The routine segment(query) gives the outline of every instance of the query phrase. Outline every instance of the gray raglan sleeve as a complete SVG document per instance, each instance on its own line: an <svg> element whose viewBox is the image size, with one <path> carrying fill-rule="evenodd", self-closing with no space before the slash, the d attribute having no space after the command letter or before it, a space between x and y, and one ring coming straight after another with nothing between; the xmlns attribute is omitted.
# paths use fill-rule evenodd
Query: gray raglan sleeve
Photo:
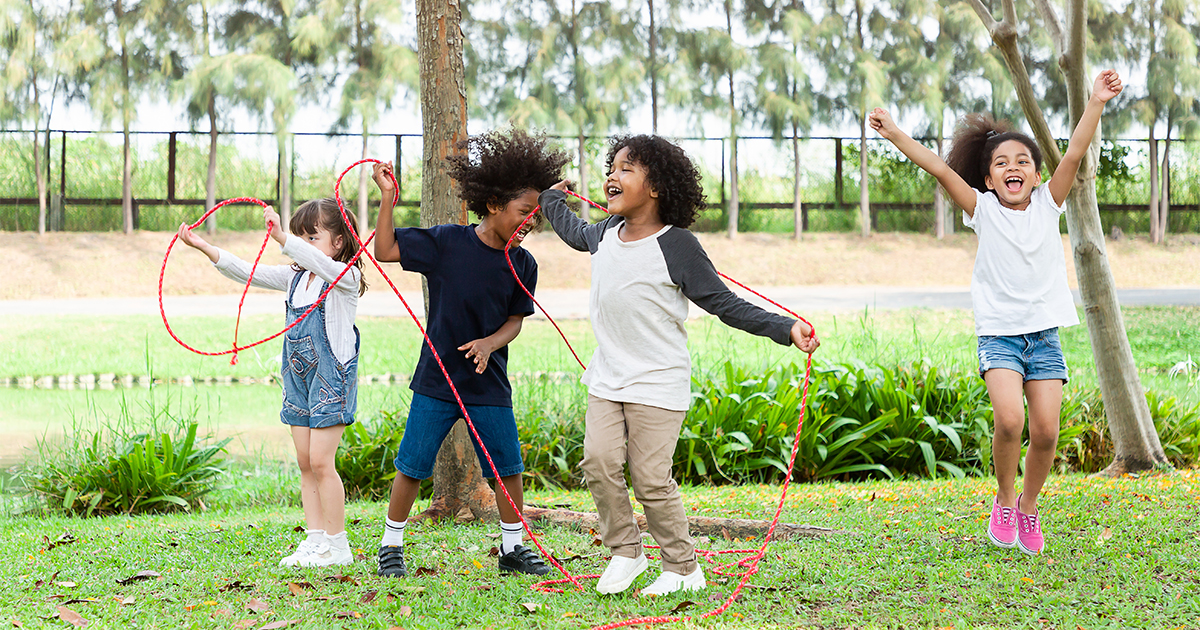
<svg viewBox="0 0 1200 630"><path fill-rule="evenodd" d="M579 251L585 251L594 254L604 233L615 219L619 221L620 217L609 217L599 223L591 224L577 216L566 203L566 194L560 190L548 189L540 194L539 201L542 211L554 230L567 245Z"/></svg>
<svg viewBox="0 0 1200 630"><path fill-rule="evenodd" d="M752 334L769 338L782 345L791 345L790 332L796 320L767 311L746 301L731 291L718 276L714 266L696 238L690 231L676 226L658 238L671 280L680 287L687 298L728 325Z"/></svg>

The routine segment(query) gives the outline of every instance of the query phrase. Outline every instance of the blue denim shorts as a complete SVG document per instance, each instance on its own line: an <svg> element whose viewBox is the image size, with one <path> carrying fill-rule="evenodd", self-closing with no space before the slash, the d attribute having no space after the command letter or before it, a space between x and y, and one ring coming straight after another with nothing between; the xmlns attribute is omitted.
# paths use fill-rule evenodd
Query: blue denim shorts
<svg viewBox="0 0 1200 630"><path fill-rule="evenodd" d="M1057 327L1042 331L1014 336L978 336L979 373L982 377L989 370L998 368L1012 370L1022 375L1024 381L1061 379L1065 383L1069 380L1067 367L1061 347Z"/></svg>
<svg viewBox="0 0 1200 630"><path fill-rule="evenodd" d="M413 479L426 479L432 475L437 454L444 440L462 414L458 404L429 397L414 392L404 434L394 464L399 472ZM487 449L501 478L523 473L524 469L515 419L512 407L473 405L466 405L471 421ZM494 478L493 473L479 444L471 434L472 444L476 452L484 478Z"/></svg>
<svg viewBox="0 0 1200 630"><path fill-rule="evenodd" d="M344 366L334 358L325 338L306 335L297 339L288 338L285 344L285 363L282 370L283 402L280 418L284 424L315 429L354 424L357 405L357 354Z"/></svg>

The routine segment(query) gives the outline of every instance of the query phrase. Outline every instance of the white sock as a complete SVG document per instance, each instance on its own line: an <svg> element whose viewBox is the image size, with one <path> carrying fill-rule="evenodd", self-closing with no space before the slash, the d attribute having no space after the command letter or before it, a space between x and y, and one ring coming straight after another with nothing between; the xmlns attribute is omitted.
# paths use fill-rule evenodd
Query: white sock
<svg viewBox="0 0 1200 630"><path fill-rule="evenodd" d="M307 540L313 544L318 544L325 541L326 533L324 529L309 529L305 531Z"/></svg>
<svg viewBox="0 0 1200 630"><path fill-rule="evenodd" d="M404 542L404 534L407 523L407 520L401 522L397 522L385 517L385 528L383 537L380 544L381 547L392 546L398 546L402 547Z"/></svg>
<svg viewBox="0 0 1200 630"><path fill-rule="evenodd" d="M326 540L331 548L344 549L349 548L347 534L344 529L343 531L333 535L326 534Z"/></svg>
<svg viewBox="0 0 1200 630"><path fill-rule="evenodd" d="M520 522L512 523L501 522L501 531L502 539L500 551L501 556L514 550L516 546L522 542L524 531L522 524Z"/></svg>

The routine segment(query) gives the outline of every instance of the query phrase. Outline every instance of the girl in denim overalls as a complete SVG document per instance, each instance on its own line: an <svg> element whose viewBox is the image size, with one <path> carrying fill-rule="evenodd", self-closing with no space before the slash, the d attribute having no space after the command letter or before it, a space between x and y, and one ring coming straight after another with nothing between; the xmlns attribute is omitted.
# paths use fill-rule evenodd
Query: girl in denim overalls
<svg viewBox="0 0 1200 630"><path fill-rule="evenodd" d="M344 530L344 487L335 467L335 456L344 428L355 421L359 335L354 323L358 299L366 288L359 258L317 308L285 334L282 359L283 404L281 421L290 426L301 473L301 495L307 534L292 553L279 562L285 566L325 566L350 563L354 560ZM308 201L298 209L290 224L291 236L282 232L279 215L269 207L262 214L273 239L282 246L282 252L296 262L291 265L257 266L251 283L257 287L285 291L286 322L290 325L315 303L357 253L356 240L344 221L333 198ZM179 240L205 253L223 275L243 284L250 276L251 264L211 245L182 224L179 230ZM346 215L357 232L354 215Z"/></svg>
<svg viewBox="0 0 1200 630"><path fill-rule="evenodd" d="M1089 102L1052 177L1042 185L1040 149L1034 140L984 115L969 115L960 122L945 161L898 129L886 111L877 108L869 114L869 124L941 184L964 213L963 224L974 229L979 239L971 290L978 339L979 371L986 383L994 414L993 459L998 485L987 533L992 544L1036 555L1046 546L1036 502L1053 464L1058 437L1062 390L1068 376L1057 328L1080 323L1067 282L1059 222L1080 165L1096 131L1105 104L1123 89L1118 73L1108 69L1097 76ZM1025 459L1022 493L1016 493L1014 486L1021 453L1026 410L1023 398L1028 400L1029 444Z"/></svg>

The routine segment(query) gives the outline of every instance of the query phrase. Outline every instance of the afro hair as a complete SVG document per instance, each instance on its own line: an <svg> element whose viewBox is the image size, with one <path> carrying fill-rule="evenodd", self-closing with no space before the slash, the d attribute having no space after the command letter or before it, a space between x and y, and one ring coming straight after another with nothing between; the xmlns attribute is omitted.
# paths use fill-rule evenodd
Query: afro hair
<svg viewBox="0 0 1200 630"><path fill-rule="evenodd" d="M628 135L613 137L606 160L606 172L611 172L616 155L623 149L628 148L630 160L647 168L647 178L650 188L658 193L659 215L663 223L683 228L689 227L706 205L706 200L700 181L700 173L683 149L663 137L654 135Z"/></svg>
<svg viewBox="0 0 1200 630"><path fill-rule="evenodd" d="M550 146L548 138L543 134L532 134L514 127L503 130L495 130L469 138L458 145L460 153L447 158L450 176L457 182L458 194L472 212L482 220L489 216L489 204L502 206L529 190L540 192L549 188L562 179L563 168L571 159L569 154L558 148Z"/></svg>

